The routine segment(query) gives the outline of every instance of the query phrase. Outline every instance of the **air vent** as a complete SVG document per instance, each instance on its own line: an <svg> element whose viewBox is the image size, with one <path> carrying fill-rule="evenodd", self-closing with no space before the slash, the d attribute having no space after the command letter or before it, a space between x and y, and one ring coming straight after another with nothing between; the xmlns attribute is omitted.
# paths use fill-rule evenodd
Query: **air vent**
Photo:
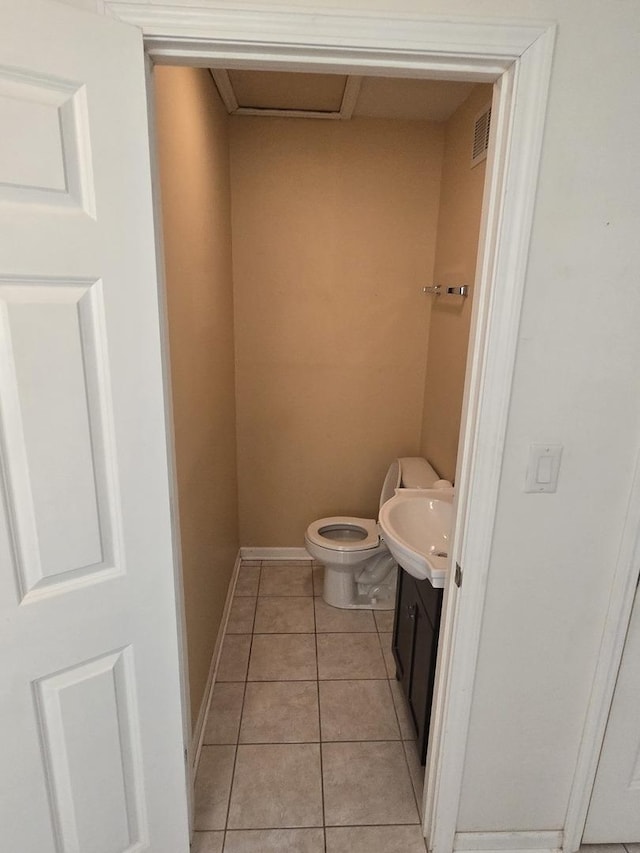
<svg viewBox="0 0 640 853"><path fill-rule="evenodd" d="M478 115L475 120L471 164L472 168L481 162L486 158L488 148L490 131L491 109L491 105L487 105Z"/></svg>

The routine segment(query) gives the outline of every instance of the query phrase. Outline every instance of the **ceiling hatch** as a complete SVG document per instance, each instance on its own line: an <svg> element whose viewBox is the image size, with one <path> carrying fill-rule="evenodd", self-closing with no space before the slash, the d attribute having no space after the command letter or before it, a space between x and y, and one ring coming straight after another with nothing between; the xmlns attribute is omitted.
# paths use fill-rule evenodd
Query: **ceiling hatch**
<svg viewBox="0 0 640 853"><path fill-rule="evenodd" d="M470 94L475 84L469 82L403 78L363 77L351 75L250 70L210 69L223 103L230 114L244 116L270 116L348 120L353 117L386 118L409 120L446 121Z"/></svg>
<svg viewBox="0 0 640 853"><path fill-rule="evenodd" d="M272 115L346 119L351 117L359 93L362 77L326 74L236 70L210 69L224 105L230 114L249 115Z"/></svg>

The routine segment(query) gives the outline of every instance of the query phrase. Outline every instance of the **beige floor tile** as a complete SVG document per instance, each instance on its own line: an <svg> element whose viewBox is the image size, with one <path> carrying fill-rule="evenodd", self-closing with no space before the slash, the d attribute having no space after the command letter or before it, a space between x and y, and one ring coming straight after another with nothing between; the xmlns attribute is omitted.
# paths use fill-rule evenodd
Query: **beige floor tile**
<svg viewBox="0 0 640 853"><path fill-rule="evenodd" d="M321 597L314 598L316 622L316 629L317 633L340 632L376 632L376 627L371 610L352 610L337 608L327 604Z"/></svg>
<svg viewBox="0 0 640 853"><path fill-rule="evenodd" d="M393 631L394 617L394 610L380 610L376 611L373 611L377 629L380 633L389 633Z"/></svg>
<svg viewBox="0 0 640 853"><path fill-rule="evenodd" d="M265 596L258 600L254 629L255 633L313 633L315 629L313 601L312 597L286 596Z"/></svg>
<svg viewBox="0 0 640 853"><path fill-rule="evenodd" d="M400 733L388 682L380 680L370 681L359 680L355 681L320 681L319 688L322 741L349 741L400 740Z"/></svg>
<svg viewBox="0 0 640 853"><path fill-rule="evenodd" d="M195 783L195 804L194 829L199 830L224 830L234 765L235 746L203 746L200 759L198 772Z"/></svg>
<svg viewBox="0 0 640 853"><path fill-rule="evenodd" d="M228 829L290 828L322 825L322 796L320 762L320 748L318 744L270 744L266 745L240 745L238 749L230 807Z"/></svg>
<svg viewBox="0 0 640 853"><path fill-rule="evenodd" d="M579 849L579 853L625 853L625 847L630 853L634 853L634 849L640 847L640 844L623 844L613 843L611 844L601 844L581 845Z"/></svg>
<svg viewBox="0 0 640 853"><path fill-rule="evenodd" d="M417 807L420 814L422 813L422 806L424 783L425 768L420 763L416 739L403 742L405 753L413 788Z"/></svg>
<svg viewBox="0 0 640 853"><path fill-rule="evenodd" d="M425 853L427 848L419 826L333 826L327 828L327 853Z"/></svg>
<svg viewBox="0 0 640 853"><path fill-rule="evenodd" d="M191 847L191 853L223 853L224 832L220 831L218 832L194 832L193 841Z"/></svg>
<svg viewBox="0 0 640 853"><path fill-rule="evenodd" d="M254 681L314 680L317 676L315 638L313 634L258 634L253 637L248 679Z"/></svg>
<svg viewBox="0 0 640 853"><path fill-rule="evenodd" d="M228 623L226 629L226 634L243 634L252 633L257 598L252 596L241 596L235 595L231 606Z"/></svg>
<svg viewBox="0 0 640 853"><path fill-rule="evenodd" d="M421 831L419 826L381 826L377 827L333 827L326 830L327 853L425 853L426 849Z"/></svg>
<svg viewBox="0 0 640 853"><path fill-rule="evenodd" d="M244 683L237 682L221 683L215 684L212 694L212 699L205 729L204 744L235 744L238 739L244 692Z"/></svg>
<svg viewBox="0 0 640 853"><path fill-rule="evenodd" d="M324 853L324 834L321 828L309 828L307 829L246 830L236 830L227 832L224 853Z"/></svg>
<svg viewBox="0 0 640 853"><path fill-rule="evenodd" d="M383 652L386 671L389 679L395 679L396 671L396 666L392 650L392 633L380 633L379 636Z"/></svg>
<svg viewBox="0 0 640 853"><path fill-rule="evenodd" d="M282 743L319 741L318 695L317 682L287 681L285 682L248 682L246 690L240 735L240 743Z"/></svg>
<svg viewBox="0 0 640 853"><path fill-rule="evenodd" d="M216 678L217 682L231 682L244 681L246 677L249 654L251 646L251 634L246 635L227 635L224 640Z"/></svg>
<svg viewBox="0 0 640 853"><path fill-rule="evenodd" d="M318 664L318 677L323 680L354 679L360 678L369 679L386 678L385 666L377 634L355 633L317 634Z"/></svg>
<svg viewBox="0 0 640 853"><path fill-rule="evenodd" d="M395 678L390 678L389 683L400 729L401 736L403 740L415 740L416 736L416 731L412 721L407 701L400 684Z"/></svg>
<svg viewBox="0 0 640 853"><path fill-rule="evenodd" d="M626 848L627 853L640 853L640 843L628 843L623 846Z"/></svg>
<svg viewBox="0 0 640 853"><path fill-rule="evenodd" d="M262 564L259 592L260 596L268 595L279 596L313 596L311 564L290 564Z"/></svg>
<svg viewBox="0 0 640 853"><path fill-rule="evenodd" d="M324 566L314 564L312 568L312 576L314 596L322 596L324 577Z"/></svg>
<svg viewBox="0 0 640 853"><path fill-rule="evenodd" d="M261 569L259 565L246 565L243 563L240 568L235 589L235 596L256 596L258 593Z"/></svg>
<svg viewBox="0 0 640 853"><path fill-rule="evenodd" d="M329 743L322 745L322 757L325 812L326 826L382 825L387 824L413 824L419 821L410 778L401 742Z"/></svg>
<svg viewBox="0 0 640 853"><path fill-rule="evenodd" d="M633 844L612 843L608 844L597 844L581 845L579 849L579 853L625 853L625 848L631 853L636 849L640 847L640 844Z"/></svg>
<svg viewBox="0 0 640 853"><path fill-rule="evenodd" d="M241 564L244 568L246 566L251 567L260 566L262 561L257 559L242 559Z"/></svg>

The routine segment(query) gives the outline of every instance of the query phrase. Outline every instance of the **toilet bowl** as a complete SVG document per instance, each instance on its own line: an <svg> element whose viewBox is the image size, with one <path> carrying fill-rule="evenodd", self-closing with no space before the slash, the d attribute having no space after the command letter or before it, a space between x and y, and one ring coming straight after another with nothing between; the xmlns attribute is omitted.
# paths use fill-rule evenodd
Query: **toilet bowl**
<svg viewBox="0 0 640 853"><path fill-rule="evenodd" d="M373 519L344 516L335 516L312 521L305 534L305 546L310 555L324 565L323 599L330 605L341 608L379 609L388 610L394 608L397 565L383 541L378 523ZM395 460L389 467L380 496L380 507L395 494L396 489L405 488L417 489L433 487L440 477L428 462L420 457L405 457Z"/></svg>

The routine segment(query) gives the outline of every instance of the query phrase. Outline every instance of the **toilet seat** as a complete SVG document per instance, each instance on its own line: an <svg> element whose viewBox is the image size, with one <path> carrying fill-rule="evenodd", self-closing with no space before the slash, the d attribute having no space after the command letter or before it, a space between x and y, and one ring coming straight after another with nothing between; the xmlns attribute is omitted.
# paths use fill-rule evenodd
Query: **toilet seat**
<svg viewBox="0 0 640 853"><path fill-rule="evenodd" d="M362 551L377 548L381 542L377 522L373 519L365 519L353 517L328 517L313 522L307 529L306 536L310 542L321 547L343 552Z"/></svg>

